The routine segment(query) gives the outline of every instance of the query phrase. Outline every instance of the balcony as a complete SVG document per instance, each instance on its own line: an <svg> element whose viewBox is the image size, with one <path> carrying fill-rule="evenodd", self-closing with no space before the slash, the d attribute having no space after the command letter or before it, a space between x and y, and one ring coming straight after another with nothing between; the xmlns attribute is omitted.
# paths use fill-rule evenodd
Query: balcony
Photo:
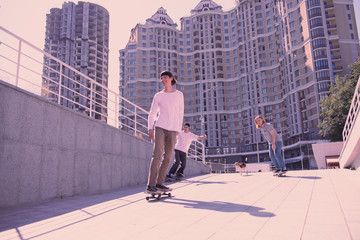
<svg viewBox="0 0 360 240"><path fill-rule="evenodd" d="M334 7L334 5L332 4L328 4L324 3L324 9L327 9L325 10L329 9L333 9Z"/></svg>
<svg viewBox="0 0 360 240"><path fill-rule="evenodd" d="M343 71L343 68L341 66L337 66L332 68L333 72L339 72Z"/></svg>
<svg viewBox="0 0 360 240"><path fill-rule="evenodd" d="M327 14L325 15L326 19L330 19L329 20L331 19L335 19L335 14Z"/></svg>
<svg viewBox="0 0 360 240"><path fill-rule="evenodd" d="M341 56L331 56L331 60L334 62L341 61Z"/></svg>

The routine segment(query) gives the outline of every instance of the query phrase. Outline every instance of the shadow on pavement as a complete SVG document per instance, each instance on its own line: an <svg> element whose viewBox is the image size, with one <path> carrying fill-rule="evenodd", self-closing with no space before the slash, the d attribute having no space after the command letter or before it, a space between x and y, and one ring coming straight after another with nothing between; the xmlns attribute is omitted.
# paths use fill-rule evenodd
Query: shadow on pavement
<svg viewBox="0 0 360 240"><path fill-rule="evenodd" d="M33 223L74 212L75 210L79 216L79 212L83 212L85 214L84 219L95 217L129 205L144 199L141 199L132 197L133 194L136 194L142 191L144 187L140 186L133 186L114 191L108 192L101 194L94 194L78 195L71 197L66 197L63 199L53 199L48 201L32 204L28 204L0 209L0 232L14 228L16 228ZM91 208L91 211L96 211L95 215L86 213L87 208Z"/></svg>
<svg viewBox="0 0 360 240"><path fill-rule="evenodd" d="M236 181L209 181L199 180L195 181L191 180L184 180L181 182L192 184L198 185L213 184L221 184L236 183Z"/></svg>
<svg viewBox="0 0 360 240"><path fill-rule="evenodd" d="M253 206L234 203L229 202L215 201L211 202L199 201L190 200L186 199L181 199L177 198L175 199L165 199L167 200L163 202L165 203L182 205L187 208L210 210L222 212L244 212L248 213L253 216L260 217L274 217L275 215L276 214L270 212L264 211L264 208L261 208Z"/></svg>
<svg viewBox="0 0 360 240"><path fill-rule="evenodd" d="M292 176L286 175L285 179L286 178L299 178L303 179L316 180L322 179L321 177L313 176Z"/></svg>

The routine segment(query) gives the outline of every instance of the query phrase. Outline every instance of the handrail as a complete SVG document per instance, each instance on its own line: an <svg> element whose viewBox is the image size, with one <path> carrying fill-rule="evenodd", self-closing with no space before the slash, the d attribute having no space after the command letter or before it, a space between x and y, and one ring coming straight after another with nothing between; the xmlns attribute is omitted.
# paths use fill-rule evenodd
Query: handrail
<svg viewBox="0 0 360 240"><path fill-rule="evenodd" d="M348 138L357 139L355 138L359 136L358 132L353 131L355 126L358 121L360 110L360 78L359 76L357 84L355 88L354 95L350 107L342 134L343 138L343 146L340 155L339 159L340 167L343 168L351 167L355 160L357 156L357 148L353 145L354 141Z"/></svg>
<svg viewBox="0 0 360 240"><path fill-rule="evenodd" d="M360 77L359 77L355 90L351 105L349 111L345 124L342 135L343 135L343 141L346 142L352 130L354 121L355 121L358 114L360 110Z"/></svg>
<svg viewBox="0 0 360 240"><path fill-rule="evenodd" d="M75 110L90 117L98 119L110 125L130 133L147 141L151 141L147 132L147 120L149 112L125 98L81 72L48 53L44 51L1 26L0 27L0 77L2 80L43 97L53 102ZM190 147L189 156L196 160L200 159L205 165L205 148L202 142L198 141Z"/></svg>
<svg viewBox="0 0 360 240"><path fill-rule="evenodd" d="M3 80L48 99L54 102L77 110L91 117L99 118L104 122L117 128L121 128L136 135L144 138L150 140L147 133L147 119L148 111L140 107L111 90L106 86L102 85L83 73L65 63L4 28L0 26L1 41L0 44L0 73ZM122 104L118 107L120 100ZM18 44L13 45L17 40ZM75 79L82 79L82 82ZM145 118L140 116L145 114ZM65 102L68 104L60 104Z"/></svg>

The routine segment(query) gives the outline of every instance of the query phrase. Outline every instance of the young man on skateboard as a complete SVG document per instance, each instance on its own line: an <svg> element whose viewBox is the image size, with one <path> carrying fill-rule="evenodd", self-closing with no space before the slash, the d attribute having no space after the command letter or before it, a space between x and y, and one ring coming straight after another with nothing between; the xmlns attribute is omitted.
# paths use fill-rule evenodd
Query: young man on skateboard
<svg viewBox="0 0 360 240"><path fill-rule="evenodd" d="M152 193L160 191L169 191L170 189L162 184L164 183L165 177L176 142L176 136L181 130L184 112L184 98L183 93L172 87L177 82L170 71L164 71L160 73L162 84L165 86L163 90L155 94L151 106L148 118L148 132L150 139L154 140L153 152L149 170L148 182L146 192L148 193Z"/></svg>
<svg viewBox="0 0 360 240"><path fill-rule="evenodd" d="M276 168L274 174L279 174L284 175L287 171L285 163L282 154L282 138L276 131L272 125L266 122L264 118L260 116L256 116L254 120L255 124L256 124L256 128L260 130L266 140L268 141L269 145L269 154L271 159L273 163Z"/></svg>
<svg viewBox="0 0 360 240"><path fill-rule="evenodd" d="M176 174L176 177L179 178L183 177L185 175L183 173L186 166L186 158L188 150L192 142L192 141L205 139L207 137L206 134L199 136L191 132L190 131L190 124L185 122L184 126L183 131L181 131L177 137L177 142L175 146L175 161L168 174L166 177L172 179L172 175ZM179 169L178 170L179 165L181 165Z"/></svg>

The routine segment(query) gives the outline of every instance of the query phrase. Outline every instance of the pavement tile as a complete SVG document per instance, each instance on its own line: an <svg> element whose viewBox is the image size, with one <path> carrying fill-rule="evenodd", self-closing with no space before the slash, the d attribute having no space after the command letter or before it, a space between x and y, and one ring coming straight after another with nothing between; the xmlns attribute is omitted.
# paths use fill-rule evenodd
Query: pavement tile
<svg viewBox="0 0 360 240"><path fill-rule="evenodd" d="M271 173L252 173L242 176L238 174L210 174L187 178L182 181L169 184L173 189L173 197L164 198L159 201L145 201L144 186L136 186L102 194L77 196L36 204L0 209L0 240L31 239L57 240L80 239L92 240L103 239L247 239L265 240L274 239L360 239L360 172L345 170L307 170L305 171L289 171L286 178L273 177Z"/></svg>

